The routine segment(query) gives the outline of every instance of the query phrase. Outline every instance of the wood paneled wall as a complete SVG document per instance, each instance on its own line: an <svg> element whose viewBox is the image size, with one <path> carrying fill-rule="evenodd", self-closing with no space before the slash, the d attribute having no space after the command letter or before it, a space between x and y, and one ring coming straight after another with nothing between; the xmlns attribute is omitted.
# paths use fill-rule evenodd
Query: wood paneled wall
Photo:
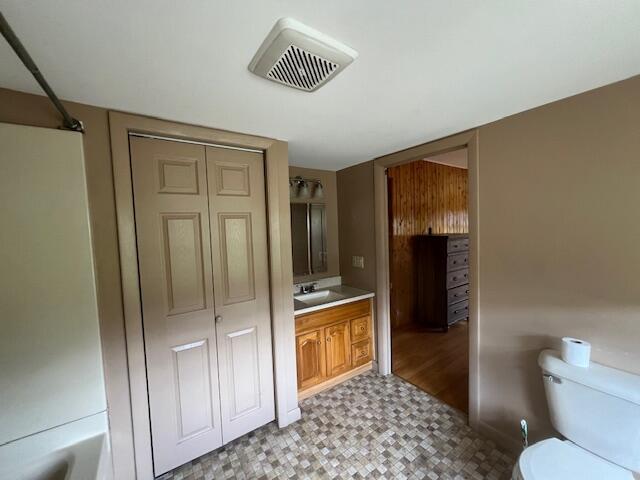
<svg viewBox="0 0 640 480"><path fill-rule="evenodd" d="M468 170L424 161L417 161L388 169L389 213L389 232L391 296L391 322L393 327L398 327L412 322L415 311L415 275L413 257L413 238L417 235L427 234L430 226L433 234L446 233L468 233Z"/></svg>

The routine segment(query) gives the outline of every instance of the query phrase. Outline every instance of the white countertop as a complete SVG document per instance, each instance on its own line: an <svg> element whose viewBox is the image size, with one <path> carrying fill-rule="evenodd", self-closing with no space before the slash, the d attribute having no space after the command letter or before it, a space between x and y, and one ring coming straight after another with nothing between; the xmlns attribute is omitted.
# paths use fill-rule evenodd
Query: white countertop
<svg viewBox="0 0 640 480"><path fill-rule="evenodd" d="M326 291L335 293L341 296L342 298L335 299L330 299L325 303L321 303L314 305L309 305L302 301L294 298L294 315L296 316L312 312L361 300L374 297L375 293L344 285L339 285L316 290L314 293Z"/></svg>

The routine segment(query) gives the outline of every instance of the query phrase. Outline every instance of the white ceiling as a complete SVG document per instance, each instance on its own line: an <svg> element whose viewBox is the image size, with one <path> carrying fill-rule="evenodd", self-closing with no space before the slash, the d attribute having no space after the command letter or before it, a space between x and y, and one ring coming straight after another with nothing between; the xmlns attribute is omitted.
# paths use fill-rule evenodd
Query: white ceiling
<svg viewBox="0 0 640 480"><path fill-rule="evenodd" d="M399 0L235 0L64 0L0 0L0 8L61 98L186 122L289 140L291 164L326 169L338 169L487 122L640 73L640 0L482 0ZM361 55L351 66L315 93L296 91L254 76L246 69L249 61L277 19L288 15L355 48ZM0 41L0 86L28 92L41 92L4 41Z"/></svg>
<svg viewBox="0 0 640 480"><path fill-rule="evenodd" d="M468 159L467 150L468 149L464 148L440 154L425 158L424 161L455 167L457 168L468 169Z"/></svg>

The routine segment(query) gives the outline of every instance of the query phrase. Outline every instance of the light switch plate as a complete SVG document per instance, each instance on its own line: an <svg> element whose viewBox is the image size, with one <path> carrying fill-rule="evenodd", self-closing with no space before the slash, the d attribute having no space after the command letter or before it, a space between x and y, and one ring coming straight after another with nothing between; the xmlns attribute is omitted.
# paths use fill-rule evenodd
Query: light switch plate
<svg viewBox="0 0 640 480"><path fill-rule="evenodd" d="M364 269L364 257L362 256L352 256L352 266L356 268L359 268Z"/></svg>

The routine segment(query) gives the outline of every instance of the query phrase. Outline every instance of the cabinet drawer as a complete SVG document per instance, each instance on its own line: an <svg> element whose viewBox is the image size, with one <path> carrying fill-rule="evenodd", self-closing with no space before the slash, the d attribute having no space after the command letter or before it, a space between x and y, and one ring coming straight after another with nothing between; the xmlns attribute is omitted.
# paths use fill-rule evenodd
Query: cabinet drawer
<svg viewBox="0 0 640 480"><path fill-rule="evenodd" d="M463 300L467 300L469 296L469 284L465 284L448 290L447 293L447 304L450 305L459 302Z"/></svg>
<svg viewBox="0 0 640 480"><path fill-rule="evenodd" d="M467 318L469 313L469 304L468 300L467 300L451 305L448 308L447 323L450 325L455 322L464 318Z"/></svg>
<svg viewBox="0 0 640 480"><path fill-rule="evenodd" d="M466 251L469 249L469 241L468 237L457 238L449 238L447 244L447 252L450 253Z"/></svg>
<svg viewBox="0 0 640 480"><path fill-rule="evenodd" d="M343 321L365 316L369 316L371 312L369 299L359 301L329 308L306 314L303 314L295 317L296 333L299 333L320 327L329 325Z"/></svg>
<svg viewBox="0 0 640 480"><path fill-rule="evenodd" d="M449 272L448 272L446 276L446 287L447 289L459 286L468 283L468 268L467 268Z"/></svg>
<svg viewBox="0 0 640 480"><path fill-rule="evenodd" d="M351 346L352 352L352 362L353 368L367 363L371 360L371 343L369 339L367 339L362 341L355 343Z"/></svg>
<svg viewBox="0 0 640 480"><path fill-rule="evenodd" d="M370 336L370 317L366 316L351 320L351 341L355 342L366 339Z"/></svg>
<svg viewBox="0 0 640 480"><path fill-rule="evenodd" d="M447 258L447 270L452 271L468 267L468 252L463 253L450 255Z"/></svg>

